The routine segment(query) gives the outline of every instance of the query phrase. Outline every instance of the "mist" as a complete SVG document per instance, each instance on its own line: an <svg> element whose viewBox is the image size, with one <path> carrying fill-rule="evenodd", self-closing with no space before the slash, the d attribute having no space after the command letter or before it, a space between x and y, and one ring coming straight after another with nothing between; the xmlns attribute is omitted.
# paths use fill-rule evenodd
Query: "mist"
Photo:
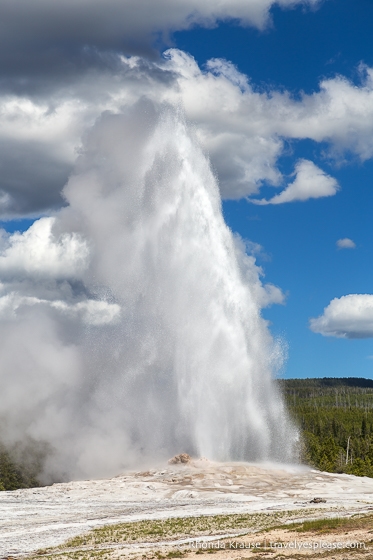
<svg viewBox="0 0 373 560"><path fill-rule="evenodd" d="M262 283L262 272L251 255L245 254L245 243L233 234L223 220L218 184L209 162L179 107L144 99L116 113L104 112L85 138L73 172L62 193L67 206L50 216L39 219L24 233L2 234L0 242L0 332L3 348L0 358L0 378L3 389L0 403L1 435L6 446L31 439L48 449L41 477L42 482L114 475L122 470L165 460L180 452L219 461L294 461L298 436L272 379L284 360L280 344L272 339L260 309L283 300L279 288Z"/></svg>

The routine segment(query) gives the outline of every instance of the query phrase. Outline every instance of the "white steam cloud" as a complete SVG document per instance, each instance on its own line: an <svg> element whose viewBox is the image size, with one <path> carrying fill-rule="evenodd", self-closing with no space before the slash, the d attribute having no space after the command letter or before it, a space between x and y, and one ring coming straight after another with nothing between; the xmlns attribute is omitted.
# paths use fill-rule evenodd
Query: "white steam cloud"
<svg viewBox="0 0 373 560"><path fill-rule="evenodd" d="M281 351L271 338L260 312L262 306L284 299L278 287L263 285L254 258L245 254L240 240L235 240L222 217L219 190L210 166L179 112L168 105L143 100L117 114L105 113L87 137L74 172L63 192L68 205L52 218L41 218L26 233L2 237L1 254L0 334L3 346L0 361L0 380L3 388L0 409L1 432L7 443L27 437L47 443L51 451L44 467L44 480L109 475L142 462L165 458L182 451L219 460L292 460L297 435L287 416L284 404L271 379L273 371L281 365Z"/></svg>

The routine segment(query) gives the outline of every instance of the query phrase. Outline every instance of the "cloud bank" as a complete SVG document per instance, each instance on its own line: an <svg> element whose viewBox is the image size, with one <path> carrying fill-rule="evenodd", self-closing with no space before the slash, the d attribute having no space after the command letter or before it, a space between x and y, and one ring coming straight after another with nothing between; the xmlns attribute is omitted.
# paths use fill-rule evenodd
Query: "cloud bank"
<svg viewBox="0 0 373 560"><path fill-rule="evenodd" d="M199 142L209 157L218 179L222 197L228 199L248 198L273 204L330 195L337 193L337 181L311 161L301 160L296 164L294 181L287 186L278 166L279 159L284 156L284 141L308 139L328 143L330 160L351 152L363 160L373 157L373 69L362 68L361 83L359 87L338 76L321 82L319 91L294 99L286 92L270 91L261 93L229 61L209 60L204 68L200 68L191 56L174 48L165 53L165 59L152 61L137 56L125 57L115 53L102 61L102 66L75 78L72 82L43 93L3 93L0 97L1 106L0 119L0 162L3 171L0 182L0 217L4 219L16 216L36 215L65 205L60 193L72 169L86 132L105 111L119 113L126 107L130 107L143 96L181 106L195 129ZM263 185L284 188L279 194L266 201L255 199Z"/></svg>
<svg viewBox="0 0 373 560"><path fill-rule="evenodd" d="M72 72L79 73L79 69L95 65L100 66L100 53L110 52L118 52L126 54L142 54L154 51L154 44L157 37L165 42L172 31L189 29L195 26L214 27L219 21L233 20L242 25L251 25L263 29L270 20L269 12L271 7L276 4L284 8L290 8L300 4L311 7L318 4L320 0L222 0L218 2L211 0L138 0L84 0L67 0L63 2L49 2L45 0L36 0L29 2L22 0L3 0L0 27L0 69L10 75L25 72L32 75L34 71L41 76L50 72L61 75Z"/></svg>
<svg viewBox="0 0 373 560"><path fill-rule="evenodd" d="M325 309L322 315L316 318L310 320L310 327L313 332L321 334L325 336L332 336L340 338L356 339L373 337L373 295L369 294L352 294L333 299Z"/></svg>

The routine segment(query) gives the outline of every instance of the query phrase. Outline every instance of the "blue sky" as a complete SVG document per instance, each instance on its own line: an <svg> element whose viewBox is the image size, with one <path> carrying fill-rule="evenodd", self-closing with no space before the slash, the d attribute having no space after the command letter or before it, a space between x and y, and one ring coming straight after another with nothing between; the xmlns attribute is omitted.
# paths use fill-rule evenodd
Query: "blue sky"
<svg viewBox="0 0 373 560"><path fill-rule="evenodd" d="M372 3L368 0L360 0L356 3L349 0L326 0L313 9L298 5L291 9L285 10L276 5L271 8L272 22L265 30L238 26L233 23L221 23L214 29L200 28L174 33L175 43L178 47L191 53L202 65L208 58L219 57L234 61L242 72L246 73L257 87L283 87L297 95L302 90L309 93L317 89L321 78L334 76L337 72L353 80L357 80L357 67L362 62L371 66L373 62L373 54L371 46L371 24L373 13Z"/></svg>
<svg viewBox="0 0 373 560"><path fill-rule="evenodd" d="M368 294L372 292L373 254L372 223L371 213L373 205L373 164L371 160L360 162L354 155L344 154L346 162L333 162L323 156L325 145L306 140L291 142L291 153L282 163L286 170L293 158L302 157L310 158L338 180L341 188L335 197L264 207L253 206L245 200L224 202L224 214L229 227L262 246L267 258L259 260L267 279L279 286L287 294L286 305L274 306L264 312L264 316L270 320L272 332L286 340L289 346L288 361L283 373L284 377L355 376L373 378L373 346L371 338L347 340L313 333L308 328L309 318L318 316L333 298L349 294ZM318 90L320 80L341 74L357 84L360 80L358 70L359 64L373 65L372 33L373 5L370 1L325 1L317 10L307 10L299 6L292 10L272 9L273 25L264 31L236 26L231 23L222 24L212 30L200 29L175 34L176 45L192 54L202 66L208 58L221 57L230 60L244 73L248 75L253 86L261 90L284 88L297 97L301 91L310 94ZM356 244L356 249L337 249L336 240L350 237Z"/></svg>
<svg viewBox="0 0 373 560"><path fill-rule="evenodd" d="M371 222L373 169L372 129L373 99L369 70L373 65L371 30L373 4L368 0L333 0L296 2L290 10L268 0L258 16L254 2L223 3L222 13L215 13L211 2L180 3L180 13L168 13L168 0L159 2L159 15L147 12L147 2L138 3L132 20L117 29L115 22L132 3L111 1L106 29L100 29L100 1L93 2L89 33L77 6L67 3L57 15L51 11L48 26L41 27L37 1L30 13L29 26L22 44L13 38L23 30L22 18L8 10L13 35L2 40L9 54L0 58L3 77L0 93L9 113L4 119L1 162L3 203L2 226L9 232L27 229L34 219L59 209L65 203L59 194L69 175L76 150L85 129L106 108L111 109L114 98L102 101L109 90L119 87L116 56L139 57L148 65L148 74L160 92L168 71L182 74L187 64L179 59L163 62L162 51L172 46L195 59L201 74L177 79L184 96L187 115L207 141L205 146L222 187L223 211L228 226L244 238L262 246L256 256L267 281L280 287L286 296L285 305L275 305L263 311L274 335L283 339L288 348L288 360L283 372L284 377L353 376L373 378L373 301L359 296L372 294L373 243ZM203 110L189 105L188 80L200 83L206 77L205 90L209 95L207 76L215 76L218 87L225 88L228 79L232 99L243 94L237 117L248 124L241 132L230 109L225 117L235 141L215 147L214 131L224 132L222 124L203 121ZM307 162L312 188L316 173L322 173L319 193L274 204L255 204L259 200L267 201L298 179L304 185L304 175L295 174L299 162ZM308 321L321 316L334 298L338 298L334 314L311 332ZM258 156L259 172L254 176L249 175L253 165L248 154L261 138L264 147ZM234 167L235 147L240 145L240 138L248 142L241 167ZM229 68L205 66L211 58L232 62L238 74L234 76ZM147 87L137 73L129 69L125 79L134 88ZM319 94L322 80L332 85L333 93ZM257 122L252 116L263 102L269 104ZM354 247L338 248L337 240L350 239ZM82 117L73 104L88 107ZM266 111L273 112L273 120L265 120ZM221 164L221 153L227 154L227 163ZM246 75L249 89L240 82ZM247 184L241 179L245 171L248 175ZM12 102L19 108L15 118ZM257 127L255 139L249 135ZM213 24L206 27L206 17Z"/></svg>

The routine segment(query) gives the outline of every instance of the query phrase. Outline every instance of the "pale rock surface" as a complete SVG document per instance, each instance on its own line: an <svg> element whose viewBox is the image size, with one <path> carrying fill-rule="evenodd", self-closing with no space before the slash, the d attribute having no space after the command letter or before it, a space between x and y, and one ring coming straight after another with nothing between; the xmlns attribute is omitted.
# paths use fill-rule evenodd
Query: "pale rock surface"
<svg viewBox="0 0 373 560"><path fill-rule="evenodd" d="M347 515L353 512L365 512L373 509L373 479L348 475L324 473L301 466L248 464L244 463L213 463L206 460L194 460L187 464L169 465L143 472L125 473L112 479L68 482L41 488L0 492L0 557L16 556L63 543L66 539L102 525L136 520L227 513L286 511L314 507L316 515L335 516ZM325 502L315 504L309 503L316 497L321 497Z"/></svg>

